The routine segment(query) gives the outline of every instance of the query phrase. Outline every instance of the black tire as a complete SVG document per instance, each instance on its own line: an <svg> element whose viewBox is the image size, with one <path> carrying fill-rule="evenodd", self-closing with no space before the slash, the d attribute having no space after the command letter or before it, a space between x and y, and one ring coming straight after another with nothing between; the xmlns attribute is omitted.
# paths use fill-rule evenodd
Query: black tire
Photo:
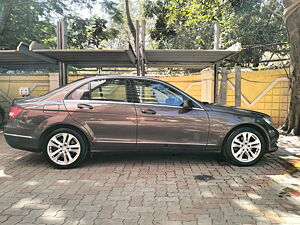
<svg viewBox="0 0 300 225"><path fill-rule="evenodd" d="M88 153L88 143L85 137L80 133L74 130L67 128L61 128L56 130L55 130L48 134L43 145L42 151L44 156L53 167L60 169L68 169L78 167L85 159ZM49 155L52 150L50 146L48 152L48 144L51 139L57 135L63 134L62 133L71 135L75 137L77 142L78 139L78 143L80 146L80 150L78 155L75 161L71 163L66 165L62 165L53 161ZM62 158L66 157L65 153ZM54 150L59 150L55 147L56 149Z"/></svg>
<svg viewBox="0 0 300 225"><path fill-rule="evenodd" d="M4 114L5 114L1 107L0 108L0 129L4 123Z"/></svg>
<svg viewBox="0 0 300 225"><path fill-rule="evenodd" d="M222 154L229 163L233 165L240 166L250 166L256 164L262 157L265 154L266 150L266 142L263 136L255 129L248 127L243 127L235 130L231 132L231 133L225 141L223 145L222 152ZM261 147L259 152L257 147L256 146L252 152L254 151L256 155L254 159L254 156L252 161L248 161L248 163L243 157L247 158L247 154L243 154L242 159L238 160L233 154L231 147L234 139L240 137L244 132L248 132L254 134L251 140L259 141ZM233 150L236 154L238 150L242 149L238 147L234 147ZM253 138L256 138L257 136L258 140ZM241 161L241 160L245 160L246 161Z"/></svg>
<svg viewBox="0 0 300 225"><path fill-rule="evenodd" d="M0 129L2 127L4 120L4 116L1 112L0 110Z"/></svg>

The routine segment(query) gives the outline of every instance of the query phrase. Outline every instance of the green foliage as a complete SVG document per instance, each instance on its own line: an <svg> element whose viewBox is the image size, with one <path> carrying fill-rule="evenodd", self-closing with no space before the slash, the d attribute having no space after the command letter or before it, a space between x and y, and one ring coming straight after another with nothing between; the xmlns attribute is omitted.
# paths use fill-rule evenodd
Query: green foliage
<svg viewBox="0 0 300 225"><path fill-rule="evenodd" d="M124 22L123 17L122 11L119 9L119 5L118 4L114 2L109 0L106 0L102 2L102 6L109 15L113 22L120 24Z"/></svg>
<svg viewBox="0 0 300 225"><path fill-rule="evenodd" d="M43 12L45 11L41 7L37 2L30 3L26 1L27 2L22 3L21 1L7 1L1 0L0 7L0 49L15 49L17 44L21 41L30 42L30 41L47 42L52 48L54 44L53 41L49 41L52 36L55 36L55 27L50 20L50 15Z"/></svg>
<svg viewBox="0 0 300 225"><path fill-rule="evenodd" d="M226 48L237 42L239 42L245 45L264 45L274 43L278 43L287 42L287 35L286 28L281 17L279 16L283 11L282 5L276 0L267 0L263 1L249 0L247 1L242 1L238 4L236 4L232 13L230 14L225 14L222 23L222 32L223 46ZM262 55L267 51L280 56L286 56L288 53L288 49L286 45L283 49L282 45L277 46L257 48L248 48L241 54L240 54L236 60L245 64L250 62L257 66L257 62L261 60Z"/></svg>
<svg viewBox="0 0 300 225"><path fill-rule="evenodd" d="M105 45L108 40L114 38L118 35L119 31L114 28L107 28L108 21L97 17L93 17L89 19L83 19L78 17L69 18L69 27L70 31L68 35L68 46L72 48L80 48L80 49L92 47L101 48Z"/></svg>
<svg viewBox="0 0 300 225"><path fill-rule="evenodd" d="M158 43L159 48L173 48L210 49L213 47L213 23L218 20L221 24L221 32L222 48L224 49L238 42L242 43L243 46L287 42L286 30L282 19L279 15L283 12L282 5L278 0L249 0L245 1L239 0L179 0L159 0L155 1L147 0L144 6L145 15L147 18L155 20L155 25L150 34L152 39ZM244 64L254 63L258 62L267 50L275 54L286 55L288 51L280 46L272 46L274 47L256 48L248 49L233 60L239 63Z"/></svg>
<svg viewBox="0 0 300 225"><path fill-rule="evenodd" d="M144 6L145 10L144 12L145 16L151 19L155 19L155 26L150 32L151 39L158 42L158 48L190 49L201 48L205 49L213 47L213 35L210 34L213 32L212 22L210 21L202 22L198 24L194 23L187 22L187 18L183 15L178 13L176 15L177 19L175 20L173 16L171 21L170 18L170 13L169 6L168 2L164 1L157 1L156 3L152 1L147 1Z"/></svg>
<svg viewBox="0 0 300 225"><path fill-rule="evenodd" d="M96 17L88 19L81 18L77 15L75 9L86 8L91 9L93 5L98 0L11 0L0 0L0 49L15 49L19 42L22 41L30 43L32 41L36 41L49 47L54 48L56 47L56 20L65 18L68 25L69 47L73 48L96 47L102 47L104 42L111 38L117 37L118 32L115 28L107 28L107 21L103 19ZM107 1L106 7L116 21L122 22L122 17L118 11L115 3Z"/></svg>

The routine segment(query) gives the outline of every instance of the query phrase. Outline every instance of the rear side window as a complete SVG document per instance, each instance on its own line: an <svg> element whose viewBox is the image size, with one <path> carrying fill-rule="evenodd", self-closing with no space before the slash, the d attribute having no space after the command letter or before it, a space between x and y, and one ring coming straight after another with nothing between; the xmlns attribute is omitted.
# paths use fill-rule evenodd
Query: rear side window
<svg viewBox="0 0 300 225"><path fill-rule="evenodd" d="M123 79L104 79L100 80L96 80L82 86L73 91L67 98L67 99L72 100L89 100L110 101L119 101L123 102L127 101L126 94L126 87L125 80Z"/></svg>
<svg viewBox="0 0 300 225"><path fill-rule="evenodd" d="M126 87L125 80L123 79L117 80L119 79L110 79L106 80L102 80L92 81L91 84L91 92L90 90L91 96L91 100L112 101L120 101L124 102L127 101L126 94Z"/></svg>
<svg viewBox="0 0 300 225"><path fill-rule="evenodd" d="M75 90L70 94L69 95L67 98L67 99L72 100L89 100L89 84L90 83L86 84L80 87Z"/></svg>

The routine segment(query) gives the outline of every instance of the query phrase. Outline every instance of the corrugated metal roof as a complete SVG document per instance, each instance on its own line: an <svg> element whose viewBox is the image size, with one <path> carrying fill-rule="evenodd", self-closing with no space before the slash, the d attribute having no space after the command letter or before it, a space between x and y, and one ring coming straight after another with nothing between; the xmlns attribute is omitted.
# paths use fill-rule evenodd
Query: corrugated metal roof
<svg viewBox="0 0 300 225"><path fill-rule="evenodd" d="M1 68L8 69L25 69L52 68L54 65L39 59L25 55L16 50L0 50L0 70Z"/></svg>
<svg viewBox="0 0 300 225"><path fill-rule="evenodd" d="M10 69L35 68L55 68L60 61L76 67L136 67L135 62L136 58L133 52L129 50L56 50L45 49L41 50L36 50L28 51L33 53L34 57L30 55L23 54L22 52L15 50L0 50L0 68ZM58 63L54 64L50 63L38 58L39 55L53 59Z"/></svg>
<svg viewBox="0 0 300 225"><path fill-rule="evenodd" d="M239 51L217 50L161 50L145 50L145 57L147 66L152 67L173 67L194 68L205 68L232 55L237 53Z"/></svg>
<svg viewBox="0 0 300 225"><path fill-rule="evenodd" d="M33 50L33 52L52 58L58 61L61 61L67 64L75 66L84 67L92 67L90 66L99 67L135 67L135 57L133 53L129 50L56 50L58 49L52 50L46 50Z"/></svg>

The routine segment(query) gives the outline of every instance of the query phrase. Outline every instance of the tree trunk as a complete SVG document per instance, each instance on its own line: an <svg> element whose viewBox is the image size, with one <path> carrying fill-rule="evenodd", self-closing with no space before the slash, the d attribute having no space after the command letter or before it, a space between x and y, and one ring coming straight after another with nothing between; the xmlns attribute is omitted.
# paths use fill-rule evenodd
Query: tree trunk
<svg viewBox="0 0 300 225"><path fill-rule="evenodd" d="M283 130L287 131L287 133L292 133L296 135L300 135L300 101L300 0L283 0L285 10L283 15L288 32L290 47L290 66L291 72L290 76L291 86L291 98L288 115L283 126Z"/></svg>
<svg viewBox="0 0 300 225"><path fill-rule="evenodd" d="M136 30L131 17L130 12L129 4L129 0L125 0L125 7L126 11L127 23L129 28L134 40L134 41L136 45Z"/></svg>

